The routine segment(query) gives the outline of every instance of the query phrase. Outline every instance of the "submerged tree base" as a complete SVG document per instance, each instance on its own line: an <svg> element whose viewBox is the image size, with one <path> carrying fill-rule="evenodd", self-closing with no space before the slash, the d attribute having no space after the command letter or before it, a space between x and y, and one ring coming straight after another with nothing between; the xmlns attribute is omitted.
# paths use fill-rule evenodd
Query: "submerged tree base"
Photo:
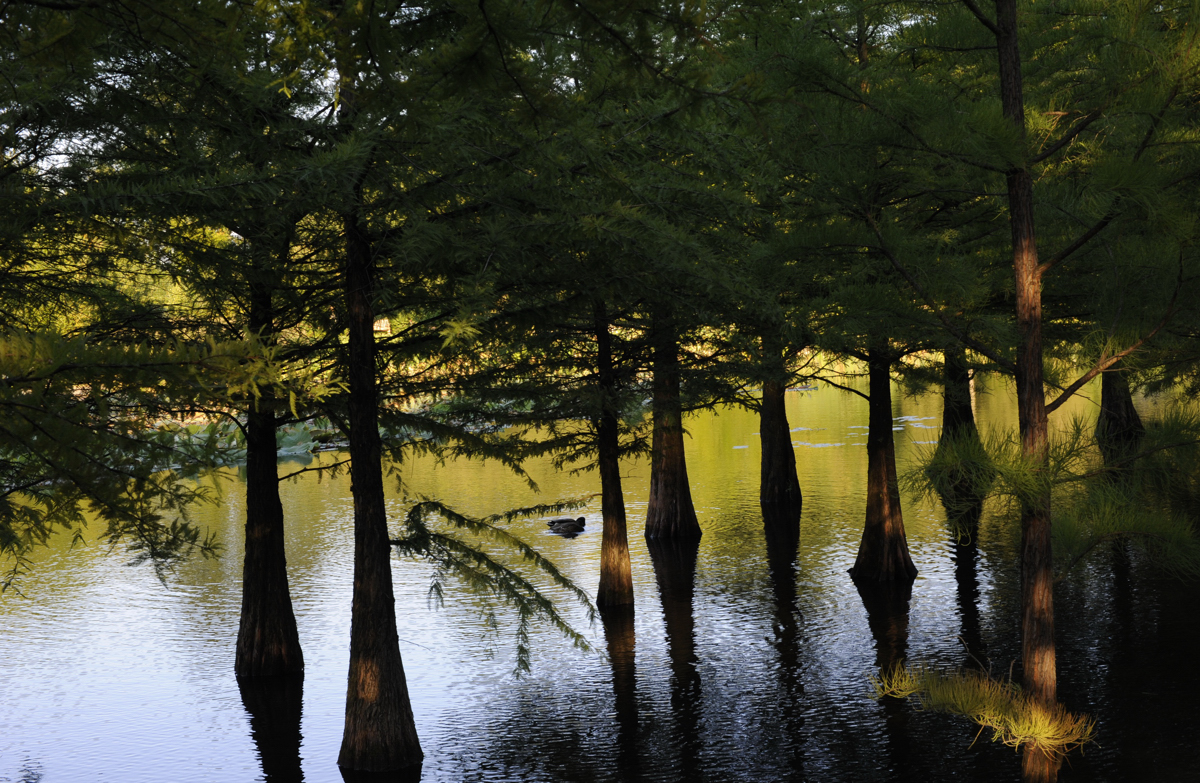
<svg viewBox="0 0 1200 783"><path fill-rule="evenodd" d="M876 697L916 698L923 709L960 715L994 732L992 739L1014 748L1034 748L1051 760L1059 760L1072 750L1094 741L1095 722L1088 716L1070 713L1058 704L1048 708L1031 699L1016 683L996 680L981 672L939 672L928 668L898 666L870 678Z"/></svg>

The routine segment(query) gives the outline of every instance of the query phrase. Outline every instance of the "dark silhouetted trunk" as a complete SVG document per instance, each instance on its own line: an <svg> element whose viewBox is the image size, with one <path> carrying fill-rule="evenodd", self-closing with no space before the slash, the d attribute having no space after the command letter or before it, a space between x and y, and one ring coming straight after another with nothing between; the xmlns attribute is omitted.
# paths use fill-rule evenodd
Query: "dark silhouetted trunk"
<svg viewBox="0 0 1200 783"><path fill-rule="evenodd" d="M355 540L349 675L343 740L338 760L339 767L350 770L375 771L397 770L418 765L423 757L418 740L398 642L378 424L373 300L374 284L374 261L365 231L356 213L343 216L346 240L345 291L348 320L348 416Z"/></svg>
<svg viewBox="0 0 1200 783"><path fill-rule="evenodd" d="M850 573L855 582L913 581L917 573L908 551L896 474L891 399L890 367L893 359L885 350L871 349L868 354L869 387L868 476L866 521L856 561Z"/></svg>
<svg viewBox="0 0 1200 783"><path fill-rule="evenodd" d="M981 452L980 439L971 404L971 377L961 345L944 350L944 383L942 429L937 448L939 458L937 467L942 473L935 482L952 527L956 525L956 519L980 501L984 476L980 473L991 468L966 457L971 451L964 447L971 445Z"/></svg>
<svg viewBox="0 0 1200 783"><path fill-rule="evenodd" d="M249 716L251 735L260 759L265 783L300 783L304 780L300 757L303 674L292 674L270 677L237 677L243 704Z"/></svg>
<svg viewBox="0 0 1200 783"><path fill-rule="evenodd" d="M964 350L960 345L944 350L944 380L942 434L942 438L979 437L971 403L971 377Z"/></svg>
<svg viewBox="0 0 1200 783"><path fill-rule="evenodd" d="M634 596L627 537L626 515L621 482L619 459L619 419L616 407L617 393L617 378L612 353L611 337L604 302L595 305L595 322L598 350L598 377L601 399L601 410L598 423L598 465L601 483L603 530L602 535L600 580L596 603L601 610L633 604Z"/></svg>
<svg viewBox="0 0 1200 783"><path fill-rule="evenodd" d="M1016 363L1018 418L1023 457L1034 471L1043 472L1048 468L1048 425L1043 383L1041 273L1039 266L1033 210L1033 184L1030 172L1024 166L1010 170L1006 177L1012 241L1017 325L1019 332ZM1050 709L1057 703L1053 599L1053 582L1049 484L1032 497L1023 498L1021 548L1022 656L1024 690L1038 703ZM1022 134L1026 131L1016 6L1016 0L996 0L997 44L1002 112ZM1023 754L1023 776L1026 783L1049 783L1057 778L1057 763L1041 751L1027 746Z"/></svg>
<svg viewBox="0 0 1200 783"><path fill-rule="evenodd" d="M618 754L617 769L621 780L636 780L640 769L637 747L639 724L636 684L635 649L635 615L632 605L613 608L601 614L612 673L616 715L617 720Z"/></svg>
<svg viewBox="0 0 1200 783"><path fill-rule="evenodd" d="M784 381L774 379L764 381L760 414L761 463L760 480L760 503L765 520L770 524L794 525L798 523L802 507L802 495L797 475L795 455L785 408L786 387Z"/></svg>
<svg viewBox="0 0 1200 783"><path fill-rule="evenodd" d="M1101 374L1102 383L1100 412L1095 430L1095 435L1106 465L1112 466L1120 460L1133 454L1137 451L1145 434L1145 428L1135 407L1128 383L1121 373L1109 370Z"/></svg>
<svg viewBox="0 0 1200 783"><path fill-rule="evenodd" d="M977 477L973 477L961 469L938 486L953 540L956 583L961 622L960 638L965 648L965 666L982 669L986 654L983 646L978 605L980 595L977 574L978 547L977 540L983 501L976 488ZM979 435L971 405L970 373L962 346L955 346L944 351L944 382L942 432L938 450L949 447L952 442L979 441Z"/></svg>
<svg viewBox="0 0 1200 783"><path fill-rule="evenodd" d="M285 556L284 517L278 486L276 426L272 390L264 388L259 399L248 412L245 431L247 454L246 477L246 516L241 613L235 652L235 672L239 677L280 675L303 671L304 663L290 595ZM270 340L274 327L270 289L252 284L249 326L265 340Z"/></svg>
<svg viewBox="0 0 1200 783"><path fill-rule="evenodd" d="M685 459L680 392L680 375L678 338L669 317L656 317L652 330L654 356L653 363L653 423L650 490L647 511L646 538L699 538L702 533L697 520L690 492Z"/></svg>
<svg viewBox="0 0 1200 783"><path fill-rule="evenodd" d="M680 780L699 780L701 688L695 644L693 597L699 542L697 538L680 539L649 539L647 543L662 603L672 675L671 692L672 712L676 718L680 753Z"/></svg>

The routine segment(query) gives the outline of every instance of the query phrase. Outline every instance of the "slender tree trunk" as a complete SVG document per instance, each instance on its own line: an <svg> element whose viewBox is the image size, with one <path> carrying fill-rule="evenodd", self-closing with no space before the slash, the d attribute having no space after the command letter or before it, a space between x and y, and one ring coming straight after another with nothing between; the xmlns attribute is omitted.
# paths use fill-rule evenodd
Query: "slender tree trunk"
<svg viewBox="0 0 1200 783"><path fill-rule="evenodd" d="M963 348L957 346L944 351L944 383L942 429L937 449L939 456L939 470L944 472L938 477L937 485L952 528L958 528L960 518L982 503L984 476L980 473L991 468L970 458L968 446L980 446L980 439L971 404L971 380Z"/></svg>
<svg viewBox="0 0 1200 783"><path fill-rule="evenodd" d="M652 439L651 476L646 528L646 538L699 538L702 533L697 520L690 492L685 459L680 392L680 374L677 336L669 318L658 317L653 327L654 347L653 391L654 427Z"/></svg>
<svg viewBox="0 0 1200 783"><path fill-rule="evenodd" d="M240 622L235 651L235 672L238 677L280 675L303 671L304 663L289 591L284 542L284 516L278 488L276 427L272 391L264 389L260 398L247 413L246 433L247 459L245 544ZM275 330L270 288L251 284L250 328L268 341Z"/></svg>
<svg viewBox="0 0 1200 783"><path fill-rule="evenodd" d="M598 460L601 482L603 529L601 551L601 571L599 588L597 594L597 606L602 610L612 607L632 605L634 601L633 587L627 537L627 528L619 461L619 422L616 407L617 378L612 353L611 337L604 302L595 305L595 324L598 348L598 375L601 397L601 410L598 427Z"/></svg>
<svg viewBox="0 0 1200 783"><path fill-rule="evenodd" d="M1009 171L1006 177L1012 239L1017 323L1020 334L1016 365L1018 417L1023 457L1032 469L1042 474L1048 467L1048 426L1043 383L1041 279L1035 233L1032 176L1025 166ZM1038 703L1049 709L1057 703L1053 599L1053 580L1049 484L1044 483L1035 496L1023 499L1021 556L1022 636L1023 679L1025 691ZM1024 134L1025 121L1016 0L997 0L997 43L1002 109L1006 117ZM1023 755L1023 776L1027 783L1043 783L1057 779L1057 763L1037 749L1027 747Z"/></svg>
<svg viewBox="0 0 1200 783"><path fill-rule="evenodd" d="M942 432L942 438L978 437L978 432L971 404L971 377L964 350L960 345L944 350L944 382Z"/></svg>
<svg viewBox="0 0 1200 783"><path fill-rule="evenodd" d="M886 351L873 348L868 353L869 387L868 477L866 520L856 562L850 573L855 582L870 582L913 581L917 573L908 551L896 474L891 399L890 369L892 360Z"/></svg>
<svg viewBox="0 0 1200 783"><path fill-rule="evenodd" d="M797 475L795 454L785 407L786 384L780 379L764 380L760 413L761 466L760 473L760 505L767 524L797 524L802 507L802 495Z"/></svg>
<svg viewBox="0 0 1200 783"><path fill-rule="evenodd" d="M1121 373L1114 371L1107 371L1101 374L1102 384L1100 412L1095 430L1095 435L1106 465L1112 465L1118 460L1136 452L1145 434L1145 428L1133 403L1132 395L1127 381Z"/></svg>
<svg viewBox="0 0 1200 783"><path fill-rule="evenodd" d="M348 415L355 539L349 671L344 736L337 764L347 770L390 771L418 765L423 758L414 722L398 640L381 460L376 379L376 361L373 326L374 261L365 231L357 214L344 215L346 242L345 293L349 324Z"/></svg>

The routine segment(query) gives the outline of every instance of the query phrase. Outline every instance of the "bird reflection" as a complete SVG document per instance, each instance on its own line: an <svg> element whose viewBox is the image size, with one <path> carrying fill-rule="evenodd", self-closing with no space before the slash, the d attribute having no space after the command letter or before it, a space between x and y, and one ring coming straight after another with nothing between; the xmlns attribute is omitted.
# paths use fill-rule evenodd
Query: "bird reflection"
<svg viewBox="0 0 1200 783"><path fill-rule="evenodd" d="M700 739L701 684L697 664L693 609L694 585L699 539L690 538L685 540L647 539L648 548L654 569L663 609L672 674L671 704L679 735L682 780L694 780L700 777L699 757Z"/></svg>
<svg viewBox="0 0 1200 783"><path fill-rule="evenodd" d="M243 704L249 716L251 735L259 754L265 783L301 783L303 779L300 756L301 734L300 730L303 674L237 678Z"/></svg>

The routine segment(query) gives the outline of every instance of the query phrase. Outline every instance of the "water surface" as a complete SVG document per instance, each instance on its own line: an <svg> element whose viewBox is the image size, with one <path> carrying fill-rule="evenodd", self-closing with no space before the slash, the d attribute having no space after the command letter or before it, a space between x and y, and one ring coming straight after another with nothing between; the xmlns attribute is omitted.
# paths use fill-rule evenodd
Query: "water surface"
<svg viewBox="0 0 1200 783"><path fill-rule="evenodd" d="M635 614L589 625L580 609L563 604L596 651L582 654L546 628L535 631L533 672L516 680L511 617L500 611L497 631L487 625L488 603L451 587L444 609L429 608L429 565L397 557L394 562L399 633L429 781L1012 781L1018 778L1019 756L961 720L922 712L907 703L871 700L867 678L887 656L955 666L967 663L961 638L973 639L995 672L1004 674L1019 652L1013 529L1001 514L984 516L975 569L959 568L940 506L907 497L904 512L912 557L920 572L907 604L868 606L847 577L860 538L864 503L866 403L857 397L826 389L787 395L805 503L799 541L766 541L757 502L759 452L756 416L731 409L690 418L689 474L704 535L698 546L650 551L640 533L648 490L645 462L624 465L636 601ZM283 485L290 580L307 667L302 686L272 694L241 693L231 670L240 603L242 487L233 473L215 481L224 494L220 505L196 511L197 520L217 530L227 550L221 560L187 562L163 586L150 571L97 544L72 549L65 538L35 554L35 571L20 584L24 595L0 597L0 781L274 781L336 781L348 656L352 537L348 478L305 474ZM1194 741L1200 722L1192 703L1200 678L1190 660L1200 638L1195 616L1200 590L1161 578L1137 559L1106 551L1056 590L1060 695L1069 707L1099 719L1099 743L1072 757L1062 781L1200 780ZM529 466L542 491L536 495L498 464L420 459L405 464L390 506L398 519L405 509L404 493L434 497L471 514L599 492L597 473L558 474L543 462ZM599 499L586 509L588 532L569 540L547 534L543 519L511 526L591 592L598 582ZM940 398L897 396L894 406L901 471L938 438ZM1013 427L1012 396L1000 384L976 398L982 427ZM1066 415L1095 415L1084 397Z"/></svg>

